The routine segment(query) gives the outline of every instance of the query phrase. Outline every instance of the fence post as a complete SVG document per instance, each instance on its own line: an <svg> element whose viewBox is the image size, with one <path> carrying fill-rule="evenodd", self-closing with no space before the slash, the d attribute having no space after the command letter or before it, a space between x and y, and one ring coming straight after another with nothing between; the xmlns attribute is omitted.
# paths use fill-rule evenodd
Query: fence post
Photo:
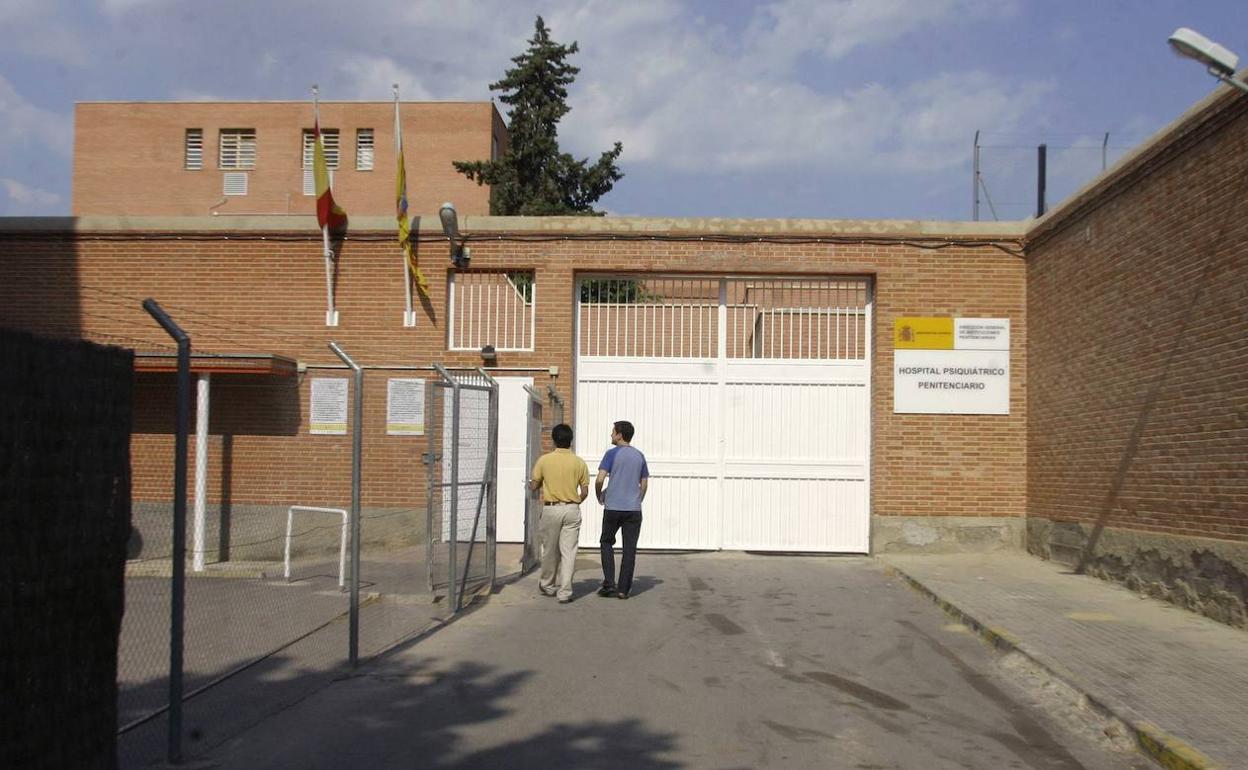
<svg viewBox="0 0 1248 770"><path fill-rule="evenodd" d="M451 496L448 544L448 605L452 614L459 611L459 596L457 581L458 500L459 496L459 441L460 419L460 385L457 379L451 376L445 368L438 364L434 364L435 368L452 389L451 430L451 468L450 491Z"/></svg>
<svg viewBox="0 0 1248 770"><path fill-rule="evenodd" d="M175 410L175 451L173 524L172 533L172 572L170 626L169 709L167 760L172 764L181 763L181 756L185 580L187 457L189 423L190 371L191 340L189 336L168 316L153 298L142 301L142 306L177 343L177 376Z"/></svg>
<svg viewBox="0 0 1248 770"><path fill-rule="evenodd" d="M493 592L497 574L496 556L497 552L496 520L497 516L497 504L498 430L500 393L497 381L485 372L481 367L476 370L490 387L489 396L489 418L487 435L488 459L486 471L486 481L489 485L487 500L486 553L488 573L488 586L487 595Z"/></svg>
<svg viewBox="0 0 1248 770"><path fill-rule="evenodd" d="M354 376L353 412L351 533L350 597L349 602L349 662L353 668L358 666L359 649L359 608L361 513L362 414L363 382L363 370L337 343L330 341L329 346L330 350L353 370Z"/></svg>

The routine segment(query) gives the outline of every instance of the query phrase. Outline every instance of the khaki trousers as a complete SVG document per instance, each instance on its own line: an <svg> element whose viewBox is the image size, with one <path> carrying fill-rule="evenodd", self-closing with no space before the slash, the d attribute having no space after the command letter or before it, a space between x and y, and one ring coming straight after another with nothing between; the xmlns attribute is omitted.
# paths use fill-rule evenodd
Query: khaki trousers
<svg viewBox="0 0 1248 770"><path fill-rule="evenodd" d="M573 575L581 521L580 505L575 503L561 503L543 506L539 529L541 544L541 567L539 579L539 590L548 595L556 595L561 599L571 599Z"/></svg>

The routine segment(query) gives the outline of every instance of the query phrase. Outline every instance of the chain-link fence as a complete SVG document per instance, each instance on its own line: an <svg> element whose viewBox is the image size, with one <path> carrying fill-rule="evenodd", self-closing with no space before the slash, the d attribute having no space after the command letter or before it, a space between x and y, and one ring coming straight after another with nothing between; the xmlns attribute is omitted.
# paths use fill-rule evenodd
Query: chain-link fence
<svg viewBox="0 0 1248 770"><path fill-rule="evenodd" d="M426 462L429 475L430 504L427 510L428 533L427 558L430 584L435 591L445 590L452 609L462 606L475 594L492 586L495 575L498 402L498 385L484 372L454 374L437 366L440 378L432 383L429 413L437 425Z"/></svg>
<svg viewBox="0 0 1248 770"><path fill-rule="evenodd" d="M173 756L184 736L190 749L214 745L250 723L302 697L348 665L416 637L492 588L494 579L498 387L483 371L451 372L435 366L365 364L357 371L335 364L227 370L210 355L192 356L186 453L185 556L179 560L174 539L177 378L166 372L138 376L132 454L135 500L126 576L126 607L118 659L120 757L123 765L138 765ZM176 598L183 597L180 688L175 671L178 643ZM180 563L185 575L182 587L174 578ZM178 689L181 707L171 710Z"/></svg>

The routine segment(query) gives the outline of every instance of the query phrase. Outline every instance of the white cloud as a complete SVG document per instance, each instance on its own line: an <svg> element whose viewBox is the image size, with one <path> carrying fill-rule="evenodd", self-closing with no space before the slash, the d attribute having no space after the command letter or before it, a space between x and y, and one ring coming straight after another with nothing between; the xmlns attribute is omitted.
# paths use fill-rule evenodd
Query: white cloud
<svg viewBox="0 0 1248 770"><path fill-rule="evenodd" d="M914 30L955 19L962 23L991 14L1012 13L1015 3L1011 0L830 0L782 0L760 8L746 36L754 57L771 68L782 70L790 68L801 54L814 53L829 59L840 59L857 48L879 44L894 40Z"/></svg>
<svg viewBox="0 0 1248 770"><path fill-rule="evenodd" d="M344 98L374 100L390 100L392 96L392 84L399 84L401 99L405 101L419 101L433 98L430 92L423 84L419 76L391 58L358 54L343 57L338 64L339 70L347 76L347 87L350 93Z"/></svg>
<svg viewBox="0 0 1248 770"><path fill-rule="evenodd" d="M107 13L115 16L124 14L139 9L157 5L170 5L176 0L102 0L102 9Z"/></svg>
<svg viewBox="0 0 1248 770"><path fill-rule="evenodd" d="M51 208L58 205L62 199L60 195L49 191L30 187L16 180L8 178L0 178L0 184L4 189L8 198L18 205L18 209L33 210L39 210Z"/></svg>
<svg viewBox="0 0 1248 770"><path fill-rule="evenodd" d="M51 150L59 155L68 158L72 150L72 122L64 116L36 107L19 94L9 81L0 74L0 139L7 148L16 145L31 145Z"/></svg>
<svg viewBox="0 0 1248 770"><path fill-rule="evenodd" d="M624 143L623 163L642 162L688 171L735 172L805 168L856 171L933 172L964 163L971 135L980 126L1009 131L1024 122L1054 88L1050 83L1020 83L982 72L943 73L892 88L869 82L851 90L823 92L800 82L792 72L776 70L773 54L765 48L737 50L724 42L722 30L698 30L670 22L667 5L655 2L652 16L637 16L630 34L595 40L574 90L573 109L564 123L567 144L586 154L605 150L616 138ZM835 5L844 13L874 20L900 13L905 3L892 1L873 10L852 2ZM850 43L806 37L806 50L839 51ZM870 39L867 20L857 22L856 45ZM946 10L975 4L957 0L942 0L932 5ZM794 3L782 4L786 13L793 11Z"/></svg>
<svg viewBox="0 0 1248 770"><path fill-rule="evenodd" d="M86 38L79 32L75 23L76 16L80 9L70 6L63 0L1 0L0 5L0 25L4 30L4 44L9 49L37 59L49 60L67 65L83 65L88 61Z"/></svg>

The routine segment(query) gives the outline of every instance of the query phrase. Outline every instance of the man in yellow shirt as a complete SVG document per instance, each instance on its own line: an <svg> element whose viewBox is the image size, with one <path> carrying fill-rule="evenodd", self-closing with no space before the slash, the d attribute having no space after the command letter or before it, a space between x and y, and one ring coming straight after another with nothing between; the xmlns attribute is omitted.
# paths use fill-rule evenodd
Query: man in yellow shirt
<svg viewBox="0 0 1248 770"><path fill-rule="evenodd" d="M546 596L557 596L561 605L572 601L572 582L581 520L580 503L586 499L589 491L589 477L586 464L570 450L574 434L570 426L561 423L552 428L551 435L556 448L539 458L533 469L529 486L533 490L541 489L544 503L539 528L541 543L541 566L538 589Z"/></svg>

